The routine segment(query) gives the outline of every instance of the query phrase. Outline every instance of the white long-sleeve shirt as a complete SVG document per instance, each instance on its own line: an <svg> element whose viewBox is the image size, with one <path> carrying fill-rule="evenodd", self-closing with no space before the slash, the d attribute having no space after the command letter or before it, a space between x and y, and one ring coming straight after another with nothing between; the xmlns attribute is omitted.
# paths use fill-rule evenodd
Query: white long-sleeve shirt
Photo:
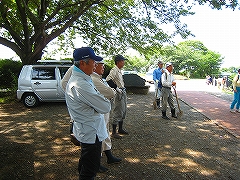
<svg viewBox="0 0 240 180"><path fill-rule="evenodd" d="M164 73L163 72L161 79L163 88L164 87L166 87L171 88L172 84L173 80L174 82L174 77L172 73L171 73L166 69Z"/></svg>

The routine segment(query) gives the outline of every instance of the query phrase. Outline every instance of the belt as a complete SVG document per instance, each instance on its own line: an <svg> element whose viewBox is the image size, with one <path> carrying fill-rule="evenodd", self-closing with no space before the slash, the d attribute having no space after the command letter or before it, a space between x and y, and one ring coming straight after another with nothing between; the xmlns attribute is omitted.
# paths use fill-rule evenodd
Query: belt
<svg viewBox="0 0 240 180"><path fill-rule="evenodd" d="M164 88L171 89L171 87L161 86Z"/></svg>

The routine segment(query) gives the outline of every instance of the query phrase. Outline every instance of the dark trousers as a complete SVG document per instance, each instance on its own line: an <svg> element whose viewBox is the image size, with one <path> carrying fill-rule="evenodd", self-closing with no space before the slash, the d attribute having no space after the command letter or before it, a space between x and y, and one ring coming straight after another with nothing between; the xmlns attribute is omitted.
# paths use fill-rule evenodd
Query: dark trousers
<svg viewBox="0 0 240 180"><path fill-rule="evenodd" d="M101 150L102 142L99 141L98 137L96 137L96 140L94 144L81 143L81 153L78 166L79 175L79 179L82 180L94 180L94 178L99 169L100 165L101 154Z"/></svg>

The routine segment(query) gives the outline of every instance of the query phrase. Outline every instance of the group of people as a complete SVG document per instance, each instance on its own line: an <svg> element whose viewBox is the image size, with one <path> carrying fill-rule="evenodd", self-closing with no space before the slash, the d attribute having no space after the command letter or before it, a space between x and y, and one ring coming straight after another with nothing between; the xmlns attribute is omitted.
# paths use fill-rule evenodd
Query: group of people
<svg viewBox="0 0 240 180"><path fill-rule="evenodd" d="M106 82L102 79L102 75L104 72L104 62L102 57L96 55L93 49L89 47L83 47L74 50L73 55L74 63L66 73L62 80L62 86L65 91L66 102L68 110L72 123L71 132L81 146L81 152L78 165L79 179L84 180L93 180L97 172L104 172L108 169L102 166L101 165L100 160L103 153L106 155L108 164L119 163L123 160L112 155L111 149L112 145L110 137L118 139L122 138L122 135L127 135L128 133L123 127L124 120L126 116L127 104L127 97L121 70L123 67L126 59L121 55L117 55L114 57L115 67L111 69L109 74L106 78ZM177 86L172 73L173 69L172 63L167 62L163 70L163 61L158 61L158 68L154 70L153 77L155 88L155 94L157 106L161 109L163 119L170 119L166 113L168 104L171 110L171 114L173 118L177 118L175 108L173 96L171 88ZM236 103L236 111L239 112L240 100L240 70L239 68L238 73L233 79L234 99L230 107L230 112L235 112L234 109ZM109 123L112 122L112 132L111 136L109 132Z"/></svg>
<svg viewBox="0 0 240 180"><path fill-rule="evenodd" d="M80 158L78 163L79 179L84 180L93 180L97 172L103 172L107 171L107 167L101 166L100 160L103 153L106 154L108 164L120 163L122 160L112 155L111 149L112 145L109 130L109 120L111 116L112 122L112 132L111 136L118 139L122 138L121 134L125 135L129 133L123 129L123 123L126 116L127 101L126 90L124 86L123 78L121 73L121 69L124 65L126 59L121 55L114 56L115 66L110 72L105 81L101 78L104 71L104 62L102 57L96 55L94 51L91 47L83 47L74 50L73 55L74 63L66 73L62 80L62 86L65 91L66 102L68 110L72 123L72 127L71 131L76 140L80 142L81 150Z"/></svg>
<svg viewBox="0 0 240 180"><path fill-rule="evenodd" d="M170 119L167 115L166 113L167 109L167 105L168 103L171 109L171 114L173 118L177 118L176 113L172 91L171 90L172 86L175 87L176 85L176 81L175 83L174 77L172 73L173 69L173 67L172 63L168 62L166 64L166 69L163 69L163 63L164 62L160 61L158 63L158 68L156 68L153 72L153 78L155 89L155 95L156 99L157 107L160 108L160 104L162 104L161 110L162 112L162 118L165 119L169 120Z"/></svg>

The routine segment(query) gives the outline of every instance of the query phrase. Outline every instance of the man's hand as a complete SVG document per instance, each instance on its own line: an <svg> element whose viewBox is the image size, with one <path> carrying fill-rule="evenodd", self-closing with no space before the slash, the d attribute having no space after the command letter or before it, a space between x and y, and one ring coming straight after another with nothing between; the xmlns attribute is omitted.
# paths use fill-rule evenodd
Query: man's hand
<svg viewBox="0 0 240 180"><path fill-rule="evenodd" d="M155 80L155 81L158 85L159 80Z"/></svg>
<svg viewBox="0 0 240 180"><path fill-rule="evenodd" d="M116 90L118 93L122 94L122 90L117 87Z"/></svg>
<svg viewBox="0 0 240 180"><path fill-rule="evenodd" d="M176 86L176 82L173 81L172 84L172 86Z"/></svg>

